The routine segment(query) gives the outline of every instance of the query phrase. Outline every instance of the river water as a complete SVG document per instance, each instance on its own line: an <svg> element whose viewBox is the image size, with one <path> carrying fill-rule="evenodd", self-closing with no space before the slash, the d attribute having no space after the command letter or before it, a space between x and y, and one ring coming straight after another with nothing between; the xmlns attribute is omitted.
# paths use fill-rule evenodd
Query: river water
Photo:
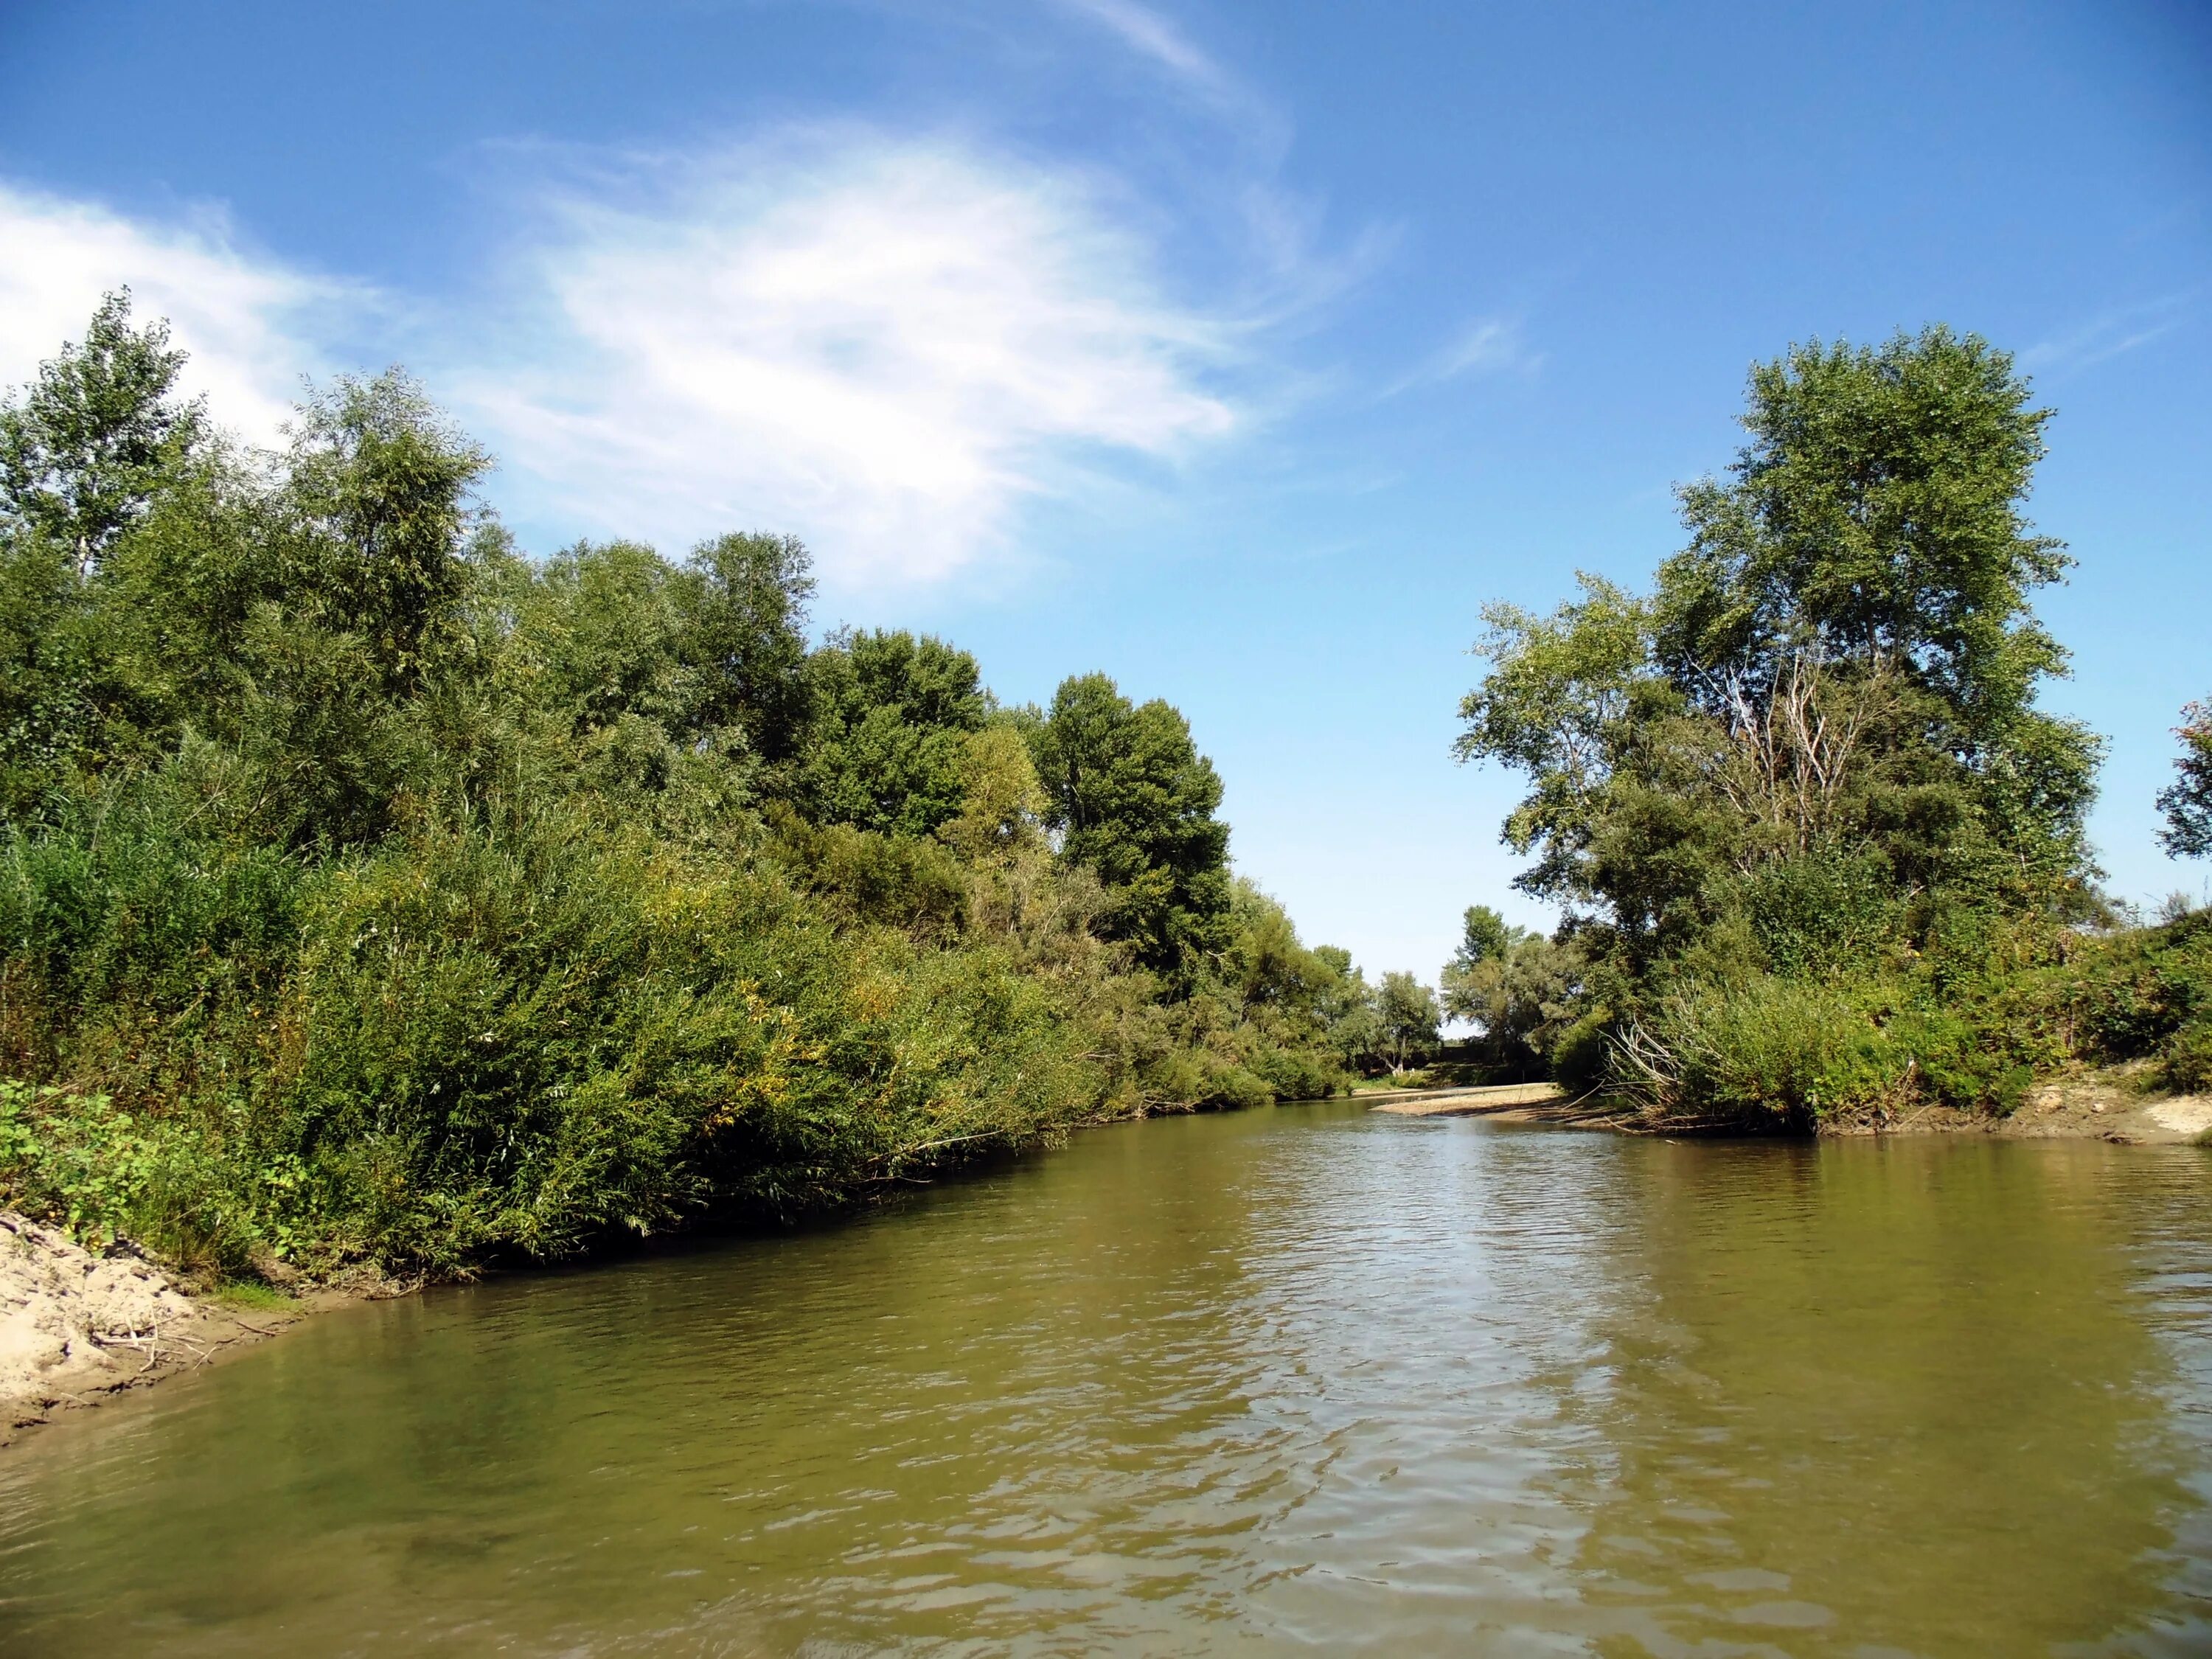
<svg viewBox="0 0 2212 1659"><path fill-rule="evenodd" d="M44 1431L0 1457L0 1655L308 1655L1403 1654L1660 1656L2169 1655L2212 1653L2212 1158L2202 1150L1926 1139L1819 1145L1680 1143L1367 1115L1340 1103L1121 1126L848 1224L571 1272L522 1275L326 1316L229 1363Z"/></svg>

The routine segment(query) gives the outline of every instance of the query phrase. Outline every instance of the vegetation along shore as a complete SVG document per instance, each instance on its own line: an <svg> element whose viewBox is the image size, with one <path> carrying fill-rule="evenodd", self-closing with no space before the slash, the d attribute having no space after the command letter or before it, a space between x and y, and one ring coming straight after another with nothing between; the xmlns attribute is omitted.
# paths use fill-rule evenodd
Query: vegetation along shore
<svg viewBox="0 0 2212 1659"><path fill-rule="evenodd" d="M1374 997L1343 951L1307 949L1279 905L1230 872L1218 779L1176 708L1127 697L1103 674L1071 676L1046 708L1001 706L969 653L927 635L841 631L809 644L809 556L788 538L732 533L674 561L633 543L580 544L541 562L523 558L470 491L489 461L399 374L338 382L303 406L281 453L247 449L173 391L181 357L117 295L0 419L0 1204L91 1249L143 1252L186 1285L316 1285L361 1273L408 1282L712 1223L774 1221L889 1192L952 1164L1113 1118L1325 1095L1381 1062Z"/></svg>
<svg viewBox="0 0 2212 1659"><path fill-rule="evenodd" d="M1493 606L1459 750L1528 780L1504 836L1532 860L1518 884L1564 917L1542 935L1476 905L1438 994L1397 972L1370 986L1344 951L1305 945L1279 904L1231 871L1219 780L1177 709L1078 673L1044 707L1002 705L957 646L903 631L809 633L809 555L787 537L734 532L676 558L619 540L526 559L471 492L489 460L400 374L337 382L304 404L281 453L248 449L173 391L179 355L118 295L0 415L0 1188L15 1395L198 1360L331 1287L398 1285L703 1225L787 1220L1105 1120L1322 1096L1441 1058L1461 1083L1553 1084L1588 1117L1645 1128L1833 1132L1942 1124L2200 1127L2185 1098L2212 1084L2212 915L2179 902L2144 925L2105 898L2084 833L2100 740L2037 702L2066 658L2030 605L2069 561L2024 515L2046 419L2003 352L1937 327L1874 349L1810 344L1755 369L1738 463L1680 493L1687 542L1639 592L1596 577L1548 616ZM2192 709L2166 811L2175 852L2212 850L2212 715ZM229 1312L185 1297L228 1287Z"/></svg>

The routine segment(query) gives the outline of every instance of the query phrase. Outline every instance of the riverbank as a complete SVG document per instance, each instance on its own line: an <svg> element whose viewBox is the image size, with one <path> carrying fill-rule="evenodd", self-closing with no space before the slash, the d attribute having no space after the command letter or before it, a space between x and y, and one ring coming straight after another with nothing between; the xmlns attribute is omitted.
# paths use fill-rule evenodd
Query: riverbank
<svg viewBox="0 0 2212 1659"><path fill-rule="evenodd" d="M1494 1121L1547 1123L1580 1127L1629 1131L1638 1127L1633 1115L1613 1104L1583 1097L1570 1098L1558 1085L1548 1082L1498 1085L1453 1086L1432 1090L1395 1091L1386 1097L1373 1098L1372 1111L1409 1117L1481 1116Z"/></svg>
<svg viewBox="0 0 2212 1659"><path fill-rule="evenodd" d="M2102 1069L2045 1083L2032 1091L2019 1112L2002 1117L1934 1106L1893 1120L1868 1120L1823 1128L1831 1136L1955 1133L2012 1139L2100 1139L2120 1145L2191 1145L2212 1133L2212 1096L2150 1094L2141 1088L2141 1065ZM1626 1133L1685 1133L1681 1127L1648 1120L1636 1111L1597 1097L1569 1097L1557 1085L1541 1083L1398 1091L1374 1099L1371 1110L1402 1117L1480 1116L1493 1121L1547 1124Z"/></svg>
<svg viewBox="0 0 2212 1659"><path fill-rule="evenodd" d="M95 1255L60 1232L10 1212L0 1212L0 1448L63 1413L97 1406L127 1393L219 1361L228 1354L266 1340L314 1312L378 1292L359 1285L324 1286L298 1297L260 1297L250 1305L229 1297L198 1294L150 1261L129 1251Z"/></svg>
<svg viewBox="0 0 2212 1659"><path fill-rule="evenodd" d="M2197 1143L2212 1130L2212 1096L2148 1093L2139 1085L2141 1065L2104 1069L2047 1082L2032 1090L2019 1110L2006 1117L1992 1117L1934 1107L1893 1123L1841 1131L1849 1133L1978 1133L2007 1139L2100 1139L2120 1145L2173 1145Z"/></svg>
<svg viewBox="0 0 2212 1659"><path fill-rule="evenodd" d="M0 1449L64 1413L89 1407L222 1359L328 1308L402 1293L410 1287L377 1277L318 1286L296 1296L258 1297L252 1305L199 1291L133 1251L96 1254L15 1212L0 1212ZM1889 1123L1867 1123L1829 1131L1838 1136L1977 1134L2007 1139L2100 1139L2128 1146L2196 1143L2212 1131L2212 1096L2147 1096L2124 1066L2045 1084L2011 1117L1996 1119L1934 1108ZM1365 1102L1375 1113L1405 1117L1479 1116L1489 1121L1646 1134L1680 1133L1601 1098L1569 1096L1555 1084L1539 1083L1389 1091Z"/></svg>

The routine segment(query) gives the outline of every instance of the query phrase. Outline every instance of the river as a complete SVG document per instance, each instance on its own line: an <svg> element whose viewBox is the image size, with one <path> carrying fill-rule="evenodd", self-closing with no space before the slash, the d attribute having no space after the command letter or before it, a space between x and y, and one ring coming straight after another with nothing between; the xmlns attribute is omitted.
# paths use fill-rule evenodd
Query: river
<svg viewBox="0 0 2212 1659"><path fill-rule="evenodd" d="M1928 1139L1816 1144L1675 1142L1366 1115L1340 1103L1118 1126L851 1222L580 1269L517 1275L328 1315L230 1362L43 1431L0 1457L0 1652L8 1656L690 1655L1337 1653L1638 1656L2173 1655L2212 1653L2212 1160L2203 1150Z"/></svg>

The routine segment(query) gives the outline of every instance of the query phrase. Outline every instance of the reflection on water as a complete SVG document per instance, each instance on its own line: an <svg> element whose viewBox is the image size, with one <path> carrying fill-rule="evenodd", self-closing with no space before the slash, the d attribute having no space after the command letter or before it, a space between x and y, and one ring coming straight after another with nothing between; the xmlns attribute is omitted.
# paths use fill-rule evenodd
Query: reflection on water
<svg viewBox="0 0 2212 1659"><path fill-rule="evenodd" d="M40 1436L0 1460L0 1653L42 1654L750 1654L1370 1651L1515 1655L2183 1654L2212 1651L2212 1157L2195 1150L1922 1141L1818 1146L1674 1144L1367 1116L1323 1106L1127 1126L858 1224L577 1273L526 1277L330 1316L229 1364Z"/></svg>

